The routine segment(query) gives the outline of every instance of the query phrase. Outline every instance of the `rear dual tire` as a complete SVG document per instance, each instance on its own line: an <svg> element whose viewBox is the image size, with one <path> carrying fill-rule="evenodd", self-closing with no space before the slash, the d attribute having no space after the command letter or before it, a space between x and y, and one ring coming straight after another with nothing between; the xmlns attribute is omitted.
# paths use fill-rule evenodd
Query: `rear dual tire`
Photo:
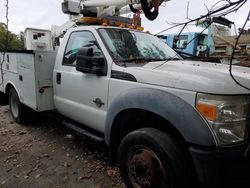
<svg viewBox="0 0 250 188"><path fill-rule="evenodd" d="M13 88L11 88L9 92L8 98L10 110L11 115L15 122L19 124L23 124L25 122L25 118L26 108L23 104L22 105L19 99L19 97L15 89Z"/></svg>

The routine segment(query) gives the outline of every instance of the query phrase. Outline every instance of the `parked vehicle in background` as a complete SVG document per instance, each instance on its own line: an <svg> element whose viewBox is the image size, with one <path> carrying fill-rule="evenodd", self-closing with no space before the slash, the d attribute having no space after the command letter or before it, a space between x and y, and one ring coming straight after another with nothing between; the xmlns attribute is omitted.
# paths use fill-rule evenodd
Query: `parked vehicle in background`
<svg viewBox="0 0 250 188"><path fill-rule="evenodd" d="M242 66L250 67L250 35L248 31L243 32L241 36L238 41L238 46L237 44L235 51L234 49L237 36L232 30L234 23L227 19L223 17L214 17L212 18L208 18L196 24L200 27L204 27L203 32L186 32L169 34L157 35L161 39L177 52L185 58L196 60L199 59L203 61L211 61L220 63L229 64L230 62L233 51L234 51L234 57L232 63Z"/></svg>
<svg viewBox="0 0 250 188"><path fill-rule="evenodd" d="M160 38L170 46L170 47L178 52L189 55L194 56L208 56L209 54L208 55L209 52L207 44L207 34L202 34L198 32L190 32L186 33L181 33L179 36L179 33L168 34L164 35L159 35L158 37Z"/></svg>

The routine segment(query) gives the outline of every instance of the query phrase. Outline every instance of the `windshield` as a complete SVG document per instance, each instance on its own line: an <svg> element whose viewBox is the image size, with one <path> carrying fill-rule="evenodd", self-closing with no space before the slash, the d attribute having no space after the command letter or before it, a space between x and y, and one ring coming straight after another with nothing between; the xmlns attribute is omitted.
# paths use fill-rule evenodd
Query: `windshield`
<svg viewBox="0 0 250 188"><path fill-rule="evenodd" d="M102 28L104 29L99 29L99 31L111 54L111 55L115 62L139 62L144 61L142 62L153 61L163 61L171 59L180 59L180 56L177 55L176 52L169 47L163 42L158 38L152 35L145 33L141 32L122 29L113 28Z"/></svg>

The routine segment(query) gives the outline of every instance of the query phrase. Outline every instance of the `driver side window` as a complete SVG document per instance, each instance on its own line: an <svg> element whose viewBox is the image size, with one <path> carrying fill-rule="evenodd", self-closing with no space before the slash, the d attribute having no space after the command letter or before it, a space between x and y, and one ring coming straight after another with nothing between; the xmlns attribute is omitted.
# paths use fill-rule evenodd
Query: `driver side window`
<svg viewBox="0 0 250 188"><path fill-rule="evenodd" d="M80 48L83 47L89 47L93 48L94 57L95 56L101 56L102 54L102 53L93 34L91 32L87 31L79 31L81 32L76 32L72 33L67 44L67 46L64 55L63 61L63 65L70 66L75 66L76 64L76 60L77 54Z"/></svg>

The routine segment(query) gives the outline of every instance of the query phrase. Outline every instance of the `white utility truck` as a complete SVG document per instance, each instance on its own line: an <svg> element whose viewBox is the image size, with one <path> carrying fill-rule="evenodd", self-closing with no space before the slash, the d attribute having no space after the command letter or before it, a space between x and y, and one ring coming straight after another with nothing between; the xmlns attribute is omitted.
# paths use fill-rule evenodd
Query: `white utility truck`
<svg viewBox="0 0 250 188"><path fill-rule="evenodd" d="M114 161L118 160L121 175L127 187L132 188L160 188L199 187L222 187L226 184L249 185L250 173L249 169L250 155L250 92L246 87L250 88L250 69L236 66L232 66L234 78L240 83L236 83L230 75L228 65L194 61L185 61L156 36L137 30L141 29L138 25L122 22L120 17L89 17L85 15L82 19L72 21L68 24L71 28L67 30L58 49L54 51L48 51L51 47L51 41L46 37L52 34L47 30L26 29L27 46L37 50L11 51L1 51L1 62L0 83L1 103L9 104L11 114L17 123L24 123L29 116L26 112L27 108L39 112L55 110L65 117L64 124L74 130L98 141L104 140L110 150L110 158ZM69 7L75 10L80 7L65 1L63 5L64 12L71 12ZM92 15L96 13L91 5L89 9L81 8L81 13ZM55 32L58 36L64 34L55 28ZM81 3L92 3L97 6L94 1L81 1ZM140 7L140 3L129 1L131 3L138 3L133 7Z"/></svg>

